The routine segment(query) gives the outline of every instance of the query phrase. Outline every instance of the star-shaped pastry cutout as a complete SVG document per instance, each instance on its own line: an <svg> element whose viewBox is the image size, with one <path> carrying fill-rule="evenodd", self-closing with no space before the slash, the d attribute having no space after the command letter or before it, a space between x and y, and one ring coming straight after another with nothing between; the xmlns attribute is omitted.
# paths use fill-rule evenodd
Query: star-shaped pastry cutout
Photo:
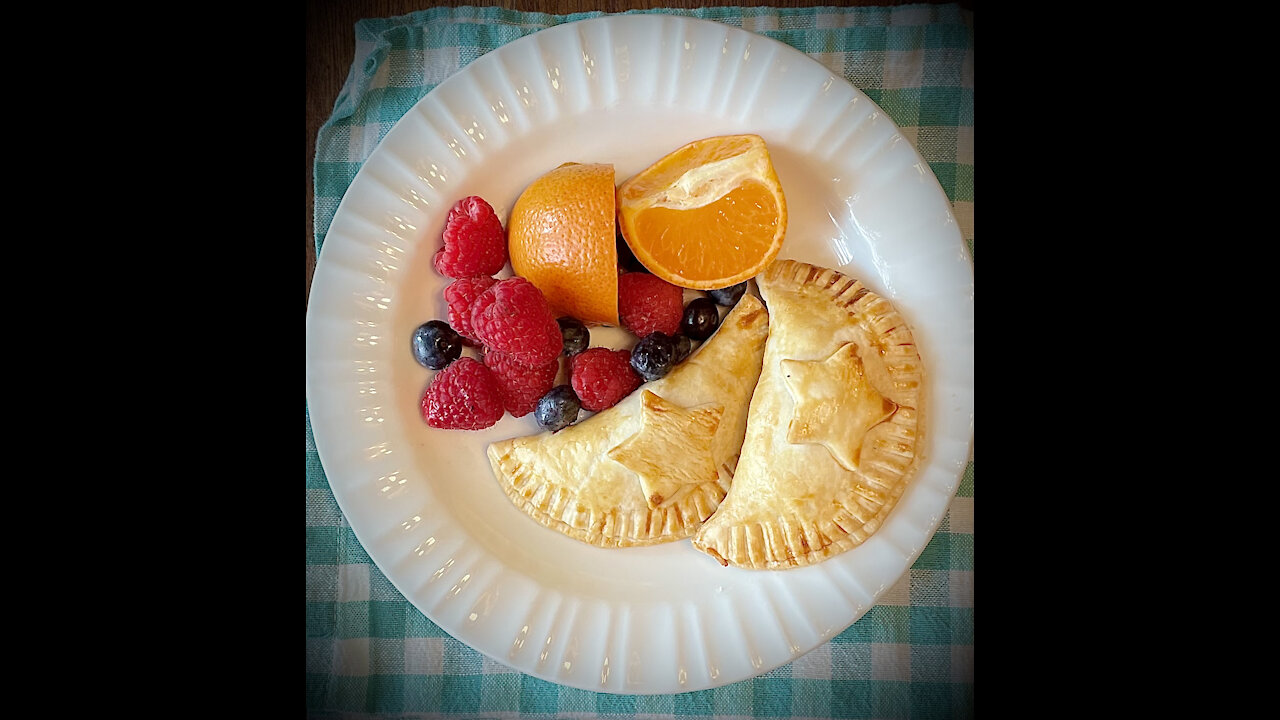
<svg viewBox="0 0 1280 720"><path fill-rule="evenodd" d="M825 446L837 462L849 471L857 470L863 438L870 429L892 416L899 406L880 394L867 379L857 345L847 342L825 360L803 361L784 359L781 363L785 381L795 403L787 437L789 442L819 444Z"/></svg>
<svg viewBox="0 0 1280 720"><path fill-rule="evenodd" d="M719 478L710 449L723 412L722 406L708 406L689 410L668 401L645 388L641 398L641 429L610 451L609 457L636 473L640 479L642 490L652 509L672 502L683 487L714 481Z"/></svg>

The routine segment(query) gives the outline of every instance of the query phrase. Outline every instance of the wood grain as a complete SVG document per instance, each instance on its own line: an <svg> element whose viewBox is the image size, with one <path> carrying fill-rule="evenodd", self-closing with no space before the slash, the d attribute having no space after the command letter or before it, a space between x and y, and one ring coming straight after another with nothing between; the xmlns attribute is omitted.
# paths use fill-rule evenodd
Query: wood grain
<svg viewBox="0 0 1280 720"><path fill-rule="evenodd" d="M559 14L596 11L619 12L635 9L678 8L685 9L712 6L814 7L819 6L890 6L916 3L887 0L741 0L723 3L693 2L686 0L631 0L624 2L606 2L583 0L539 0L495 2L491 0L475 0L451 2L429 2L405 0L309 0L305 7L306 113L306 225L305 238L306 260L306 297L308 305L316 260L313 223L314 213L314 182L313 169L317 134L320 127L328 118L354 58L355 46L354 24L360 19L394 17L431 7L446 6L498 6L513 10ZM973 0L958 3L966 9L973 10Z"/></svg>

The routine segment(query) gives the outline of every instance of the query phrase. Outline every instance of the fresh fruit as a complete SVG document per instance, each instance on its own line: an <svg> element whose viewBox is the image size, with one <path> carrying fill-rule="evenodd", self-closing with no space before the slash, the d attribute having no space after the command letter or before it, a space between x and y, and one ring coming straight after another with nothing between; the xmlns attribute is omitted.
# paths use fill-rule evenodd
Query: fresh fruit
<svg viewBox="0 0 1280 720"><path fill-rule="evenodd" d="M470 345L478 345L479 341L472 328L470 317L472 304L477 297L498 281L494 277L484 275L456 279L445 288L443 294L448 306L449 322L459 335Z"/></svg>
<svg viewBox="0 0 1280 720"><path fill-rule="evenodd" d="M655 331L671 335L678 332L683 312L683 289L652 274L643 272L623 273L617 280L619 317L622 325L640 339Z"/></svg>
<svg viewBox="0 0 1280 720"><path fill-rule="evenodd" d="M597 345L570 358L570 380L572 388L580 400L582 409L596 412L612 407L642 384L642 380L630 365L630 351L626 349L614 350Z"/></svg>
<svg viewBox="0 0 1280 720"><path fill-rule="evenodd" d="M443 233L443 245L433 257L433 265L440 274L454 279L482 275L493 275L502 270L507 261L507 242L501 221L491 205L480 196L468 196L458 201L449 211Z"/></svg>
<svg viewBox="0 0 1280 720"><path fill-rule="evenodd" d="M522 417L534 411L539 399L553 387L560 368L558 356L546 363L533 367L526 366L509 354L497 349L488 349L484 355L484 365L492 371L500 387L505 409L514 417Z"/></svg>
<svg viewBox="0 0 1280 720"><path fill-rule="evenodd" d="M588 324L617 325L617 266L614 169L612 165L567 163L540 176L525 189L512 208L508 224L508 250L514 274L528 279L541 290L557 316L570 315Z"/></svg>
<svg viewBox="0 0 1280 720"><path fill-rule="evenodd" d="M658 379L669 373L675 363L674 359L676 348L673 338L661 332L655 331L642 338L631 351L630 364L637 374L646 381L650 381Z"/></svg>
<svg viewBox="0 0 1280 720"><path fill-rule="evenodd" d="M693 340L703 341L710 337L718 327L720 322L720 317L717 303L708 297L699 297L692 300L685 306L681 322L681 331Z"/></svg>
<svg viewBox="0 0 1280 720"><path fill-rule="evenodd" d="M556 432L576 422L581 408L581 403L570 385L560 385L554 387L539 399L535 411L535 419L541 428L552 432Z"/></svg>
<svg viewBox="0 0 1280 720"><path fill-rule="evenodd" d="M527 278L511 277L496 282L477 297L471 306L471 325L476 336L485 347L506 352L522 364L532 367L541 366L558 357L563 349L563 340L560 328L542 293Z"/></svg>
<svg viewBox="0 0 1280 720"><path fill-rule="evenodd" d="M587 349L590 343L590 332L586 325L575 318L568 316L557 318L563 338L563 352L566 357L571 357Z"/></svg>
<svg viewBox="0 0 1280 720"><path fill-rule="evenodd" d="M707 290L707 295L720 306L731 307L735 306L745 292L747 287L747 281L744 281L725 288Z"/></svg>
<svg viewBox="0 0 1280 720"><path fill-rule="evenodd" d="M668 154L617 187L617 207L620 230L636 258L653 274L680 287L706 290L727 287L754 277L778 255L787 231L787 209L785 197L764 139L757 134L712 137L694 141Z"/></svg>
<svg viewBox="0 0 1280 720"><path fill-rule="evenodd" d="M692 339L683 334L677 334L673 339L674 349L673 364L678 364L688 357L692 351Z"/></svg>
<svg viewBox="0 0 1280 720"><path fill-rule="evenodd" d="M479 361L471 357L461 357L436 374L424 392L420 405L422 416L431 428L446 429L480 430L496 424L503 416L505 409L499 384L492 372Z"/></svg>
<svg viewBox="0 0 1280 720"><path fill-rule="evenodd" d="M412 336L412 353L417 362L427 368L434 370L441 370L461 356L462 346L462 338L445 322L438 320L431 320L417 327Z"/></svg>

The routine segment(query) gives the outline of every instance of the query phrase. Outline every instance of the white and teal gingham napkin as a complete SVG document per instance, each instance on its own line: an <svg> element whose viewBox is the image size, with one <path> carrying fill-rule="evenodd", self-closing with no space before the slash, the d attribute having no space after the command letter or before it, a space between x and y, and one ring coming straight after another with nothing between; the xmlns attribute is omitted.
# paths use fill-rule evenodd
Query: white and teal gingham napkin
<svg viewBox="0 0 1280 720"><path fill-rule="evenodd" d="M338 507L318 457L308 413L306 439L306 703L308 717L611 718L964 718L973 716L974 605L973 600L974 481L972 460L938 532L908 572L865 616L818 649L761 676L719 688L678 694L633 696L596 693L549 683L498 664L444 633L402 596L367 556ZM887 112L928 162L951 201L961 232L972 254L974 194L972 13L955 4L793 9L730 7L651 11L714 20L768 36L800 49L859 88ZM557 24L603 15L598 12L562 15L521 12L494 7L435 8L393 18L361 20L355 27L357 48L348 78L317 138L314 181L315 239L318 252L340 201L360 167L394 123L431 89L478 57L520 37Z"/></svg>

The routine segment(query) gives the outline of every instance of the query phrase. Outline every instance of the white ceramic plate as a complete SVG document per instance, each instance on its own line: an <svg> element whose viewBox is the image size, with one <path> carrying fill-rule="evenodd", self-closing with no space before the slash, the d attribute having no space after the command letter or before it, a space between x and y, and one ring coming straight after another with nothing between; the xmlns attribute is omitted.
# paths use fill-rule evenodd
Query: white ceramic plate
<svg viewBox="0 0 1280 720"><path fill-rule="evenodd" d="M308 404L319 454L340 507L372 559L406 598L447 633L503 664L545 680L594 691L645 694L701 690L752 677L799 657L848 627L906 572L942 520L971 452L974 398L972 265L948 201L927 164L882 111L865 95L804 54L779 42L712 21L653 15L596 18L543 30L487 53L435 88L394 126L358 173L336 213L319 257L307 316L306 365ZM711 135L755 132L766 138L789 204L789 233L781 255L841 269L891 299L912 324L930 379L926 465L882 528L864 545L819 565L781 572L755 572L722 567L684 541L651 548L608 550L593 548L543 528L514 509L493 478L483 450L493 440L539 431L532 417L510 417L482 432L430 430L419 416L419 397L431 375L410 356L410 333L422 321L447 317L442 278L430 267L448 209L463 195L482 195L505 218L519 193L533 178L566 161L614 163L619 182L685 142ZM593 344L616 345L624 336L595 333Z"/></svg>

